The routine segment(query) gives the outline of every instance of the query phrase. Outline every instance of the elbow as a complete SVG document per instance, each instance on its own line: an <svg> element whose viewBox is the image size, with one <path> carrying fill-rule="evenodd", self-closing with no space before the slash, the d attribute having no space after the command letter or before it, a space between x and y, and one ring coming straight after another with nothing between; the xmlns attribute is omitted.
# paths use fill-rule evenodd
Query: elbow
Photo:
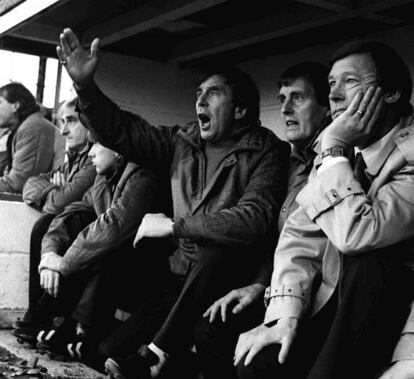
<svg viewBox="0 0 414 379"><path fill-rule="evenodd" d="M365 251L368 250L368 247L364 245L361 245L361 243L356 243L352 240L353 239L348 237L348 238L342 240L334 241L330 240L335 246L343 255L348 256L356 256Z"/></svg>

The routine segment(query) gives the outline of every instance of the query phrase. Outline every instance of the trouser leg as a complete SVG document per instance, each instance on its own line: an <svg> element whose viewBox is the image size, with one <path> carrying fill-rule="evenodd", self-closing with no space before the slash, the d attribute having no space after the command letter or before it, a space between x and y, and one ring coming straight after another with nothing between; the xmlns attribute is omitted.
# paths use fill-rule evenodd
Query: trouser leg
<svg viewBox="0 0 414 379"><path fill-rule="evenodd" d="M337 311L328 336L324 345L309 375L309 379L348 378L374 378L377 372L390 362L391 356L408 314L411 296L412 280L410 271L400 263L400 259L395 259L389 254L370 254L362 257L345 257L343 274L340 284L340 293Z"/></svg>
<svg viewBox="0 0 414 379"><path fill-rule="evenodd" d="M135 250L132 246L132 241L128 241L115 249L101 262L90 270L90 277L81 296L80 300L72 314L72 318L90 328L105 334L112 323L115 311L119 307L130 311L151 299L161 282L165 279L168 272L167 260L164 251L158 251L162 248L167 248L166 244L159 241L148 240L140 244L140 248Z"/></svg>
<svg viewBox="0 0 414 379"><path fill-rule="evenodd" d="M390 358L396 342L400 334L409 310L411 279L411 273L399 262L381 254L367 254L360 257L344 258L344 268L337 291L338 301L331 320L326 320L322 323L314 321L320 318L320 312L303 325L289 355L287 363L281 367L274 357L278 354L279 345L271 346L259 353L248 367L239 366L239 376L243 379L276 377L281 378L335 379L356 378L374 378L377 372ZM320 345L312 341L321 341Z"/></svg>
<svg viewBox="0 0 414 379"><path fill-rule="evenodd" d="M55 215L48 214L44 214L38 219L34 225L31 233L30 242L30 257L29 280L29 310L33 309L36 305L37 302L42 295L43 291L40 285L40 276L38 271L38 267L40 263L41 253L41 244L42 240L48 229Z"/></svg>
<svg viewBox="0 0 414 379"><path fill-rule="evenodd" d="M191 345L193 341L193 329L196 322L213 302L231 290L245 285L250 282L254 268L248 261L248 255L237 254L235 249L215 246L200 247L198 261L187 278L177 300L169 313L167 318L152 341L161 349L169 354L177 353Z"/></svg>
<svg viewBox="0 0 414 379"><path fill-rule="evenodd" d="M257 326L263 321L264 313L264 306L261 300L249 306L240 313L235 315L229 314L224 324L219 315L211 324L207 318L202 318L198 321L194 330L194 336L197 354L203 376L204 379L215 379L220 378L233 379L237 379L236 370L233 364L233 358L239 335Z"/></svg>
<svg viewBox="0 0 414 379"><path fill-rule="evenodd" d="M113 332L101 342L99 348L100 354L104 357L124 357L137 352L138 349L141 345L150 343L153 337L164 321L177 298L183 285L182 281L172 277L159 284L159 288L154 293L151 299L139 305L134 313Z"/></svg>

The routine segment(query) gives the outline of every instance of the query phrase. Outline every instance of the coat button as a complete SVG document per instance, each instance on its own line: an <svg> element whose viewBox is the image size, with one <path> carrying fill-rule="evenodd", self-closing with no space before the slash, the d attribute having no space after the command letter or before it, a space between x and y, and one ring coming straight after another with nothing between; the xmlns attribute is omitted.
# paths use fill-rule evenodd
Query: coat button
<svg viewBox="0 0 414 379"><path fill-rule="evenodd" d="M286 212L286 207L283 207L282 210L282 212Z"/></svg>

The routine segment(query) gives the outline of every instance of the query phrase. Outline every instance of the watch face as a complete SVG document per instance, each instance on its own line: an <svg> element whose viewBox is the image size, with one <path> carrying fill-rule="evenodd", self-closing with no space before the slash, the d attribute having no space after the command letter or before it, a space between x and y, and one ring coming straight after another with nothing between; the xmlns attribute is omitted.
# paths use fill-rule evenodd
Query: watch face
<svg viewBox="0 0 414 379"><path fill-rule="evenodd" d="M327 149L322 152L322 158L326 157L327 156L337 157L340 156L345 156L345 153L343 148L336 146Z"/></svg>

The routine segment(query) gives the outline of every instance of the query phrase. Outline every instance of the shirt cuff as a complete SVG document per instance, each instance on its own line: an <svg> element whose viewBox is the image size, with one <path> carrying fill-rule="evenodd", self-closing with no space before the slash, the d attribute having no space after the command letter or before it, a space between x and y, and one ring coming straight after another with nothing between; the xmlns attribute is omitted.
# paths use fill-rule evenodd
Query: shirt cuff
<svg viewBox="0 0 414 379"><path fill-rule="evenodd" d="M265 325L271 324L278 320L282 318L290 317L294 317L299 319L303 318L307 308L305 302L301 299L297 297L293 296L279 296L270 299L269 304L267 308L264 321Z"/></svg>

